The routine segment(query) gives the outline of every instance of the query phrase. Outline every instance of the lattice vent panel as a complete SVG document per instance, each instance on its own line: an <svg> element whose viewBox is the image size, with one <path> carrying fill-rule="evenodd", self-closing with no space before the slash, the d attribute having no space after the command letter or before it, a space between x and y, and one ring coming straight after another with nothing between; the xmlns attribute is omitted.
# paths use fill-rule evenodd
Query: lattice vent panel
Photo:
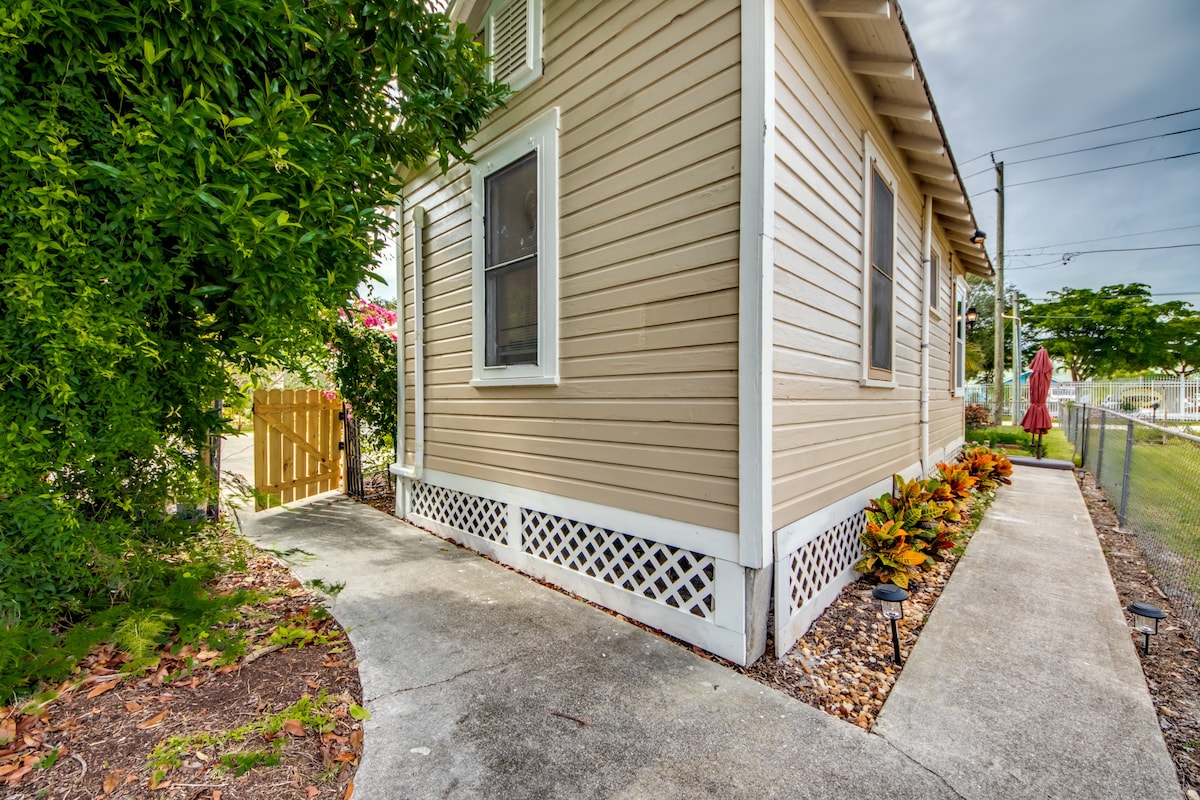
<svg viewBox="0 0 1200 800"><path fill-rule="evenodd" d="M715 608L715 563L712 557L634 536L528 509L522 509L523 548L526 553L707 620L713 619Z"/></svg>
<svg viewBox="0 0 1200 800"><path fill-rule="evenodd" d="M414 485L411 511L414 515L421 516L470 534L501 543L506 543L506 507L504 503L472 494L418 482Z"/></svg>
<svg viewBox="0 0 1200 800"><path fill-rule="evenodd" d="M847 568L857 562L861 550L860 535L866 525L865 513L860 512L827 530L789 555L789 577L790 611L794 615Z"/></svg>

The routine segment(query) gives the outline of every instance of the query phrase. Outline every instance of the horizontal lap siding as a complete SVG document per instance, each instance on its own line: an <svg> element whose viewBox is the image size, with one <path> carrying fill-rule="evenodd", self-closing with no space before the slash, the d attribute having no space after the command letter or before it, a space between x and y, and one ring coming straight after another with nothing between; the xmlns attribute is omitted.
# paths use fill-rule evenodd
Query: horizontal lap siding
<svg viewBox="0 0 1200 800"><path fill-rule="evenodd" d="M773 528L781 527L915 463L920 458L920 323L924 301L924 280L921 262L922 200L901 171L901 162L890 156L887 136L875 129L849 83L840 74L803 8L777 4L776 51L776 160L773 378L774 384ZM875 143L899 182L896 200L896 248L894 264L895 390L862 387L862 201L864 128L871 130Z"/></svg>
<svg viewBox="0 0 1200 800"><path fill-rule="evenodd" d="M733 531L737 520L737 284L739 141L739 11L735 2L546 2L544 13L544 75L510 100L478 138L485 145L554 104L560 107L559 210L560 386L471 388L471 224L469 171L457 166L445 177L431 171L407 184L407 204L427 209L425 284L426 336L426 465L430 468ZM406 326L411 341L412 223L406 228ZM406 352L410 386L413 366L411 345Z"/></svg>

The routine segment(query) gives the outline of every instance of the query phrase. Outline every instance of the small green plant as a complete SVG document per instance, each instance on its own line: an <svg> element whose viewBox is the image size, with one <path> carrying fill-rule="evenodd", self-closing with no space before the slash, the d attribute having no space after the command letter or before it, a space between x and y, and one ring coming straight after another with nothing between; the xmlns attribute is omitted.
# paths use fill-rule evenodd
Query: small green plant
<svg viewBox="0 0 1200 800"><path fill-rule="evenodd" d="M161 610L135 610L117 624L113 633L113 641L123 651L136 660L142 659L166 642L166 636L173 628L173 616Z"/></svg>
<svg viewBox="0 0 1200 800"><path fill-rule="evenodd" d="M257 750L239 751L225 754L220 757L218 764L233 772L237 778L256 768L268 766L278 766L281 762L280 750L282 749L278 740L272 742L271 750Z"/></svg>
<svg viewBox="0 0 1200 800"><path fill-rule="evenodd" d="M268 636L268 643L280 645L284 647L294 646L299 649L309 645L328 645L338 640L341 634L336 631L327 633L315 630L306 626L281 624Z"/></svg>
<svg viewBox="0 0 1200 800"><path fill-rule="evenodd" d="M343 591L346 585L344 581L329 583L320 578L316 578L305 582L305 586L310 589L320 592L331 599L336 599L339 594Z"/></svg>
<svg viewBox="0 0 1200 800"><path fill-rule="evenodd" d="M336 722L335 711L342 699L328 696L323 689L316 697L305 695L294 703L278 712L262 717L236 729L220 732L202 732L168 737L157 745L148 758L148 765L151 771L151 788L155 787L174 769L179 767L187 756L199 750L221 750L238 747L252 737L272 742L271 751L253 750L230 750L218 756L218 763L240 775L254 768L279 764L278 760L271 762L270 757L281 750L283 743L276 737L286 729L290 732L309 730L319 733L328 733L334 730Z"/></svg>
<svg viewBox="0 0 1200 800"><path fill-rule="evenodd" d="M40 759L35 765L37 769L47 770L53 767L62 751L62 748L55 748Z"/></svg>

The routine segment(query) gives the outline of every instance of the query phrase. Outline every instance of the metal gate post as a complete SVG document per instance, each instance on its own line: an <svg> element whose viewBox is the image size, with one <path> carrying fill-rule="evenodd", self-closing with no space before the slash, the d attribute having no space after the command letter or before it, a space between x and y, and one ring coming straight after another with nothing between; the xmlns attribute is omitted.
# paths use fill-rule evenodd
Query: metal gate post
<svg viewBox="0 0 1200 800"><path fill-rule="evenodd" d="M1079 429L1076 441L1079 451L1082 466L1086 469L1087 461L1088 437L1090 429L1088 423L1090 419L1090 411L1086 405L1083 407L1077 423Z"/></svg>
<svg viewBox="0 0 1200 800"><path fill-rule="evenodd" d="M1119 525L1124 529L1127 519L1127 510L1130 486L1131 466L1131 458L1134 441L1134 424L1133 420L1127 420L1127 426L1121 495L1118 513Z"/></svg>
<svg viewBox="0 0 1200 800"><path fill-rule="evenodd" d="M1103 409L1100 413L1100 431L1099 435L1098 448L1096 472L1095 478L1097 486L1101 486L1102 465L1104 453L1104 444L1106 425L1106 413Z"/></svg>

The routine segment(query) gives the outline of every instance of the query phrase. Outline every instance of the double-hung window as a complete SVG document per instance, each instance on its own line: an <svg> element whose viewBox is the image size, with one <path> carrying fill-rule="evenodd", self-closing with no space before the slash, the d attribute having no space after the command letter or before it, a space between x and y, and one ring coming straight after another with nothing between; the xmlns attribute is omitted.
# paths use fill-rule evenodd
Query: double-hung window
<svg viewBox="0 0 1200 800"><path fill-rule="evenodd" d="M952 359L954 366L954 381L953 390L955 394L960 396L964 393L967 328L967 301L965 284L960 280L955 283L956 312L953 322L954 341L952 355Z"/></svg>
<svg viewBox="0 0 1200 800"><path fill-rule="evenodd" d="M473 385L556 384L558 380L557 355L558 208L557 163L558 112L557 107L481 152L472 171L473 311Z"/></svg>
<svg viewBox="0 0 1200 800"><path fill-rule="evenodd" d="M864 324L863 328L864 364L864 382L869 385L893 386L894 328L895 180L868 137L864 138L865 169L863 193L864 199Z"/></svg>

